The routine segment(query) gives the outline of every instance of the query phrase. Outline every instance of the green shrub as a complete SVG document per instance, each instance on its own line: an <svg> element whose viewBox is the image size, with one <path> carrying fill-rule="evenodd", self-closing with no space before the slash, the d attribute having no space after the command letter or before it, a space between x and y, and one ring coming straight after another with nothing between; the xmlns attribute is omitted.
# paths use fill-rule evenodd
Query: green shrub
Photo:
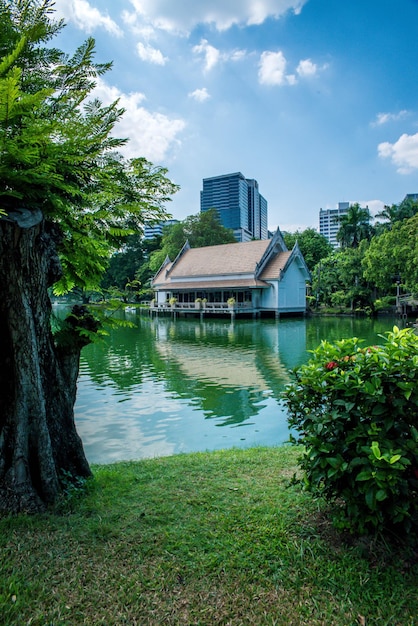
<svg viewBox="0 0 418 626"><path fill-rule="evenodd" d="M375 300L374 305L375 310L378 311L389 309L394 306L395 306L396 302L396 297L394 296L386 296L379 299Z"/></svg>
<svg viewBox="0 0 418 626"><path fill-rule="evenodd" d="M331 302L331 306L338 308L342 308L348 306L350 299L346 292L342 290L334 292L333 292L330 297Z"/></svg>
<svg viewBox="0 0 418 626"><path fill-rule="evenodd" d="M340 527L359 533L393 531L400 533L418 529L418 338L411 329L394 329L385 335L383 345L364 348L358 338L338 341L334 345L324 341L313 353L310 360L294 372L295 381L286 388L283 395L288 410L293 442L304 446L303 456L299 459L305 485L316 494L320 494L334 504L334 522Z"/></svg>

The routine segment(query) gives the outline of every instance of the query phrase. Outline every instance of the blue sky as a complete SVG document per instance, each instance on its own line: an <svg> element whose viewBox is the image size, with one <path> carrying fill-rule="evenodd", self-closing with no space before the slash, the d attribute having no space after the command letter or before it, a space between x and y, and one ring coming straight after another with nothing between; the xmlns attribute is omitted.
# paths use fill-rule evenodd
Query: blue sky
<svg viewBox="0 0 418 626"><path fill-rule="evenodd" d="M125 156L142 156L169 169L169 177L182 188L166 208L179 220L199 212L203 178L240 171L248 178L255 178L269 206L269 229L293 230L318 226L319 208L333 208L341 201L358 202L375 213L386 204L399 203L407 193L418 193L418 0L55 0L56 16L65 18L67 26L54 43L70 53L89 36L96 38L97 62L113 61L113 68L97 85L97 93L104 103L118 98L127 111L116 133L130 139Z"/></svg>

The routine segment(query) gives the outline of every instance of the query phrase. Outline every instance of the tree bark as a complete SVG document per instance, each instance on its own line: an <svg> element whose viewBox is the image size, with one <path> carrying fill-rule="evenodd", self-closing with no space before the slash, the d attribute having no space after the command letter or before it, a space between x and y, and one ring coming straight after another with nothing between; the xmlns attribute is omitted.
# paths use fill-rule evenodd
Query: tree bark
<svg viewBox="0 0 418 626"><path fill-rule="evenodd" d="M81 348L88 342L77 332L77 324L69 323L65 342L58 346L52 334L50 322L51 305L47 289L60 277L61 269L56 250L58 230L43 219L42 215L27 214L23 211L11 213L0 221L0 369L3 389L0 396L0 512L38 512L57 500L61 493L61 477L88 477L91 473L74 421L74 406ZM80 309L80 318L90 319L85 309Z"/></svg>

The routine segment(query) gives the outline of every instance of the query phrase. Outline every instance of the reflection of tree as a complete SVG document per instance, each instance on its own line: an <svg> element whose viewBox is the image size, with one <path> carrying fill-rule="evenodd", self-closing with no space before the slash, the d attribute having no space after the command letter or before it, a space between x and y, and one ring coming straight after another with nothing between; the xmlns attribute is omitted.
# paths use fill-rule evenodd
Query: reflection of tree
<svg viewBox="0 0 418 626"><path fill-rule="evenodd" d="M236 346L235 339L226 325L217 328L203 329L202 341L196 341L195 329L176 324L176 328L169 334L169 341L160 341L156 346L156 350L169 363L174 364L172 375L167 377L167 388L182 397L189 398L194 406L202 410L206 418L223 418L217 425L227 425L240 424L259 413L261 401L268 390L268 385L255 366L255 355L256 348L252 349L248 336L243 343L249 347Z"/></svg>
<svg viewBox="0 0 418 626"><path fill-rule="evenodd" d="M118 390L129 390L142 383L144 377L149 375L150 367L152 367L152 344L148 333L141 333L142 328L114 328L104 341L88 346L83 353L81 365L83 370L87 364L88 371L92 380L99 385L109 384L109 379Z"/></svg>
<svg viewBox="0 0 418 626"><path fill-rule="evenodd" d="M155 319L139 316L137 329L115 328L105 341L88 347L83 354L82 370L87 371L93 381L99 385L109 384L109 378L118 391L141 393L141 384L151 377L163 384L166 391L200 409L208 419L220 419L219 425L242 424L260 412L266 395L279 399L280 393L288 379L288 370L293 364L295 350L298 360L305 349L305 320L293 320L288 327L269 321L240 321L232 324L223 320L211 320L201 323L187 320ZM286 341L288 333L291 340Z"/></svg>
<svg viewBox="0 0 418 626"><path fill-rule="evenodd" d="M211 385L204 385L199 387L195 400L207 419L218 419L217 426L230 426L242 424L258 414L262 407L261 402L264 396L261 392L255 392L246 388L226 389L219 386L215 388Z"/></svg>
<svg viewBox="0 0 418 626"><path fill-rule="evenodd" d="M203 412L206 419L215 420L219 427L246 424L262 410L265 398L272 397L278 402L284 386L289 380L289 371L309 358L308 350L312 350L323 340L333 341L352 336L366 337L366 343L376 343L376 334L383 334L388 326L387 320L365 320L348 317L338 317L286 320L236 321L232 324L224 320L209 320L202 323L196 320L151 319L147 316L137 316L137 328L115 328L103 342L88 346L82 353L82 369L99 386L113 386L121 398L135 394L140 398L143 387L151 378L166 393Z"/></svg>
<svg viewBox="0 0 418 626"><path fill-rule="evenodd" d="M380 341L376 338L380 334L384 334L390 326L387 319L380 319L366 320L353 317L334 316L332 317L317 317L307 320L306 331L306 351L315 349L321 341L325 340L331 343L345 338L356 337L360 337L364 339L364 345L374 344ZM309 353L306 353L305 361L309 358Z"/></svg>

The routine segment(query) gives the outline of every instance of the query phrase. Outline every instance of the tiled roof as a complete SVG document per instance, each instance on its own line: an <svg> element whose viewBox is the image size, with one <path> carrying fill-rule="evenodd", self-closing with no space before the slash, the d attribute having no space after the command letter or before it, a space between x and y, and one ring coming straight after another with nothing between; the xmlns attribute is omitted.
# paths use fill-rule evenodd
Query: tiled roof
<svg viewBox="0 0 418 626"><path fill-rule="evenodd" d="M217 289L244 288L266 287L270 286L267 283L260 280L256 280L252 278L246 279L241 279L239 277L226 280L212 280L204 278L196 282L188 281L178 281L169 279L163 283L154 281L154 285L161 288L164 284L172 290L194 290Z"/></svg>
<svg viewBox="0 0 418 626"><path fill-rule="evenodd" d="M155 287L180 290L207 289L239 287L247 288L262 287L267 287L265 280L280 279L280 273L284 269L291 254L290 251L274 253L271 259L264 268L259 278L255 277L256 268L270 244L271 240L257 240L248 242L227 244L200 248L188 248L179 257L175 263L171 262L164 266L153 281Z"/></svg>
<svg viewBox="0 0 418 626"><path fill-rule="evenodd" d="M166 273L172 265L172 263L168 263L170 264L165 265L155 276L152 282L152 283L156 285L158 284L165 283L166 281Z"/></svg>
<svg viewBox="0 0 418 626"><path fill-rule="evenodd" d="M275 279L280 278L280 273L284 268L291 254L291 251L287 251L285 252L281 252L273 257L266 267L264 269L259 277L263 281L270 279Z"/></svg>
<svg viewBox="0 0 418 626"><path fill-rule="evenodd" d="M269 244L271 240L257 240L249 242L226 244L200 248L190 249L185 252L174 266L170 274L171 279L183 277L191 277L216 276L234 274L254 274L256 266Z"/></svg>

